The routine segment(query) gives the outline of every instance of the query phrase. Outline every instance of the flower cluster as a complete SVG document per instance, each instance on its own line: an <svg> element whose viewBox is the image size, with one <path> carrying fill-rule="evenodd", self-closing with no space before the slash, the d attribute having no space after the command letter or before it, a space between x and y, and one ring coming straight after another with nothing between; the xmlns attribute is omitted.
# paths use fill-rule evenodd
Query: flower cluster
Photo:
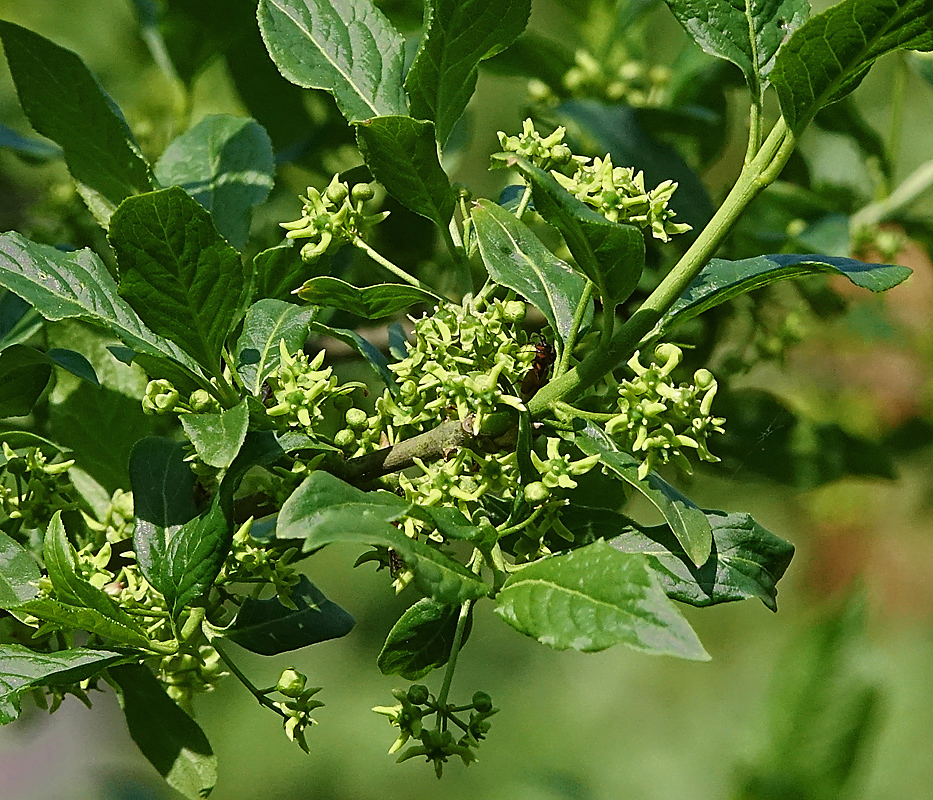
<svg viewBox="0 0 933 800"><path fill-rule="evenodd" d="M344 244L360 237L362 232L385 219L389 212L366 214L363 209L366 202L373 198L375 190L368 184L355 184L351 190L346 183L342 182L335 176L323 193L310 186L303 200L302 216L298 220L280 224L289 232L285 235L289 239L310 239L301 249L300 256L307 263L312 263L325 254L332 254Z"/></svg>
<svg viewBox="0 0 933 800"><path fill-rule="evenodd" d="M44 529L55 512L78 507L68 471L75 460L51 462L38 447L27 448L20 452L14 451L5 440L2 444L2 461L0 467L0 522L9 521L4 527L7 533Z"/></svg>
<svg viewBox="0 0 933 800"><path fill-rule="evenodd" d="M239 528L233 537L230 553L217 580L217 584L231 584L246 581L253 583L261 583L270 584L275 590L277 598L282 605L297 611L297 606L291 598L291 591L301 578L291 562L298 553L297 547L283 550L262 546L250 535L252 524L247 522Z"/></svg>
<svg viewBox="0 0 933 800"><path fill-rule="evenodd" d="M662 65L651 66L643 62L626 58L621 60L615 59L613 64L601 64L589 51L577 50L574 57L574 63L562 77L558 93L564 96L594 98L610 103L623 103L635 107L658 106L663 104L671 75L670 70ZM557 94L546 84L534 78L529 84L529 93L536 102L555 103L558 99Z"/></svg>
<svg viewBox="0 0 933 800"><path fill-rule="evenodd" d="M548 137L543 137L537 132L531 119L526 119L523 123L523 129L521 134L517 136L509 136L500 130L497 134L502 151L508 153L514 153L525 158L536 166L543 169L555 166L563 166L571 162L573 155L570 149L563 141L566 129L558 126Z"/></svg>
<svg viewBox="0 0 933 800"><path fill-rule="evenodd" d="M707 438L712 433L722 433L725 419L711 416L712 403L718 387L714 376L706 369L696 370L692 384L675 384L670 375L682 359L682 351L674 344L661 344L656 349L651 363L644 367L637 351L628 363L636 378L622 381L618 387L618 414L606 423L606 432L636 457L643 458L638 473L640 479L657 467L670 462L690 473L691 465L684 452L684 448L695 450L700 460L719 461L707 448Z"/></svg>
<svg viewBox="0 0 933 800"><path fill-rule="evenodd" d="M282 716L286 736L305 752L310 752L305 738L305 732L310 725L316 724L316 720L310 716L315 709L325 706L323 702L313 699L316 694L321 691L322 687L307 688L307 677L293 668L287 668L282 672L276 685L264 691L263 696L276 692L286 699L276 701L266 700L270 706Z"/></svg>

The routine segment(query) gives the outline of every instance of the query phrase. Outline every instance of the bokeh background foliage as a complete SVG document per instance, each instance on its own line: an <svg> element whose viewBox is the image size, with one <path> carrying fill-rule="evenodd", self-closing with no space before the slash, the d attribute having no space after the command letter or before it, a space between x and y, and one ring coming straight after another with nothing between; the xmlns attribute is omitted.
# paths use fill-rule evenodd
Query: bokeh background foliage
<svg viewBox="0 0 933 800"><path fill-rule="evenodd" d="M649 658L619 648L595 655L553 652L516 636L491 615L478 615L455 681L487 690L502 709L480 762L469 770L454 767L441 785L423 767L397 766L383 752L392 739L383 719L369 712L399 681L379 676L372 666L386 633L405 606L369 568L347 569L350 553L335 549L314 559L314 580L361 621L350 637L294 654L294 664L327 690L309 757L284 743L277 719L257 712L250 697L232 681L204 699L198 711L223 765L216 798L334 798L440 796L447 798L705 798L750 800L924 797L933 783L933 585L931 336L933 201L921 195L890 229L885 257L914 268L912 279L884 296L867 296L821 280L752 300L720 320L733 347L708 354L727 366L750 360L749 347L775 351L740 378L721 413L749 435L722 443L723 466L696 475L690 494L707 507L741 507L798 548L793 566L781 586L778 616L751 602L687 615L714 659L708 665ZM497 130L516 131L532 104L540 120L575 121L577 139L596 151L631 152L652 183L673 176L681 181L679 216L699 226L741 162L744 136L736 68L709 65L662 4L644 0L536 0L530 30L513 51L487 64L465 121L451 133L451 169L477 193L495 197L503 175L484 172ZM180 115L194 123L210 112L252 115L267 128L278 157L277 187L253 220L252 248L275 244L277 220L294 218L299 192L359 163L351 138L327 97L282 82L260 47L250 0L191 2L2 0L0 15L79 53L121 107L147 155L154 161L175 134ZM932 159L930 61L902 54L879 63L846 106L835 107L806 136L782 183L758 201L729 244L732 259L788 246L832 254L851 245L819 201L829 195L856 214ZM112 698L101 698L94 716L72 700L53 719L33 710L25 723L0 730L0 795L4 800L169 797L131 744ZM100 245L98 228L72 201L65 170L31 135L2 64L0 83L0 224L45 241ZM396 207L378 236L402 266L424 259L425 223ZM667 87L667 106L655 103L630 64L669 66L696 61L695 79ZM184 95L147 48L148 29L170 8L166 38ZM422 18L418 0L386 0L379 4L414 43ZM780 310L770 327L751 323L758 300ZM601 93L614 107L594 123L592 95ZM283 665L256 660L246 665L273 678ZM118 422L132 429L139 407L129 401ZM671 148L681 156L681 174L671 174ZM730 135L695 135L706 124ZM56 424L63 437L76 420L63 418ZM94 397L85 399L81 413L94 414ZM621 48L610 32L627 31Z"/></svg>

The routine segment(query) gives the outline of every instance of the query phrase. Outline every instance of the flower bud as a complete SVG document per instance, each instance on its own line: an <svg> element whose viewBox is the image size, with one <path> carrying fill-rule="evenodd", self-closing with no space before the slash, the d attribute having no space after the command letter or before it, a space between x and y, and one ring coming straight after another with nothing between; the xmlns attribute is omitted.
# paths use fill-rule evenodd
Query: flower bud
<svg viewBox="0 0 933 800"><path fill-rule="evenodd" d="M287 668L281 673L274 690L287 697L294 698L299 697L304 690L307 679L304 675L292 668Z"/></svg>
<svg viewBox="0 0 933 800"><path fill-rule="evenodd" d="M414 684L409 687L407 694L407 698L413 705L423 705L428 701L429 695L428 688L422 684Z"/></svg>
<svg viewBox="0 0 933 800"><path fill-rule="evenodd" d="M479 713L487 713L492 710L493 706L492 700L489 694L483 691L476 691L472 698L472 705Z"/></svg>

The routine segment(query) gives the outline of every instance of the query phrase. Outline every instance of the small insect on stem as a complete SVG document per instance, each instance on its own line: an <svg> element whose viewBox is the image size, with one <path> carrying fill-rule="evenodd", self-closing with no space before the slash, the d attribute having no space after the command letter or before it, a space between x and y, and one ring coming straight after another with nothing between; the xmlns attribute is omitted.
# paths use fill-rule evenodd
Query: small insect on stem
<svg viewBox="0 0 933 800"><path fill-rule="evenodd" d="M551 368L555 361L556 355L554 348L550 343L544 340L540 340L535 343L535 355L531 367L522 380L521 391L522 399L526 401L535 395L547 382L551 372Z"/></svg>

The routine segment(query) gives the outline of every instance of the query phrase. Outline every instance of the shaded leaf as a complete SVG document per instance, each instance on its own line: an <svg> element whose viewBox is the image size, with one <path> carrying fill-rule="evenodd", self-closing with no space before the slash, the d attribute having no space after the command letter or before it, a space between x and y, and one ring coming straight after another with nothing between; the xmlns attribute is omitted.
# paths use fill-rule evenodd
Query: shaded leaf
<svg viewBox="0 0 933 800"><path fill-rule="evenodd" d="M583 295L585 280L565 263L552 254L527 226L507 211L489 200L480 200L471 211L481 255L491 277L497 282L514 290L542 312L554 330L563 341L571 329L575 311Z"/></svg>
<svg viewBox="0 0 933 800"><path fill-rule="evenodd" d="M496 613L517 630L555 649L572 649L588 652L599 651L620 643L646 653L671 655L694 660L709 660L708 655L687 622L667 597L643 555L621 553L600 540L565 555L548 557L522 568L511 575L497 596Z"/></svg>
<svg viewBox="0 0 933 800"><path fill-rule="evenodd" d="M256 284L256 297L260 299L273 298L282 300L290 299L292 292L306 279L321 267L329 267L329 258L325 255L313 265L305 264L300 257L300 247L294 246L294 240L288 240L274 247L262 251L255 256L252 263Z"/></svg>
<svg viewBox="0 0 933 800"><path fill-rule="evenodd" d="M433 221L440 227L446 227L452 217L456 202L456 196L439 161L433 126L430 122L419 121L407 116L382 116L361 123L356 126L357 143L364 160L374 176L395 199L414 212Z"/></svg>
<svg viewBox="0 0 933 800"><path fill-rule="evenodd" d="M155 173L162 186L180 186L209 211L219 233L239 250L244 250L249 236L251 210L267 198L274 182L275 165L271 143L264 129L254 120L226 115L211 115L172 141L165 150L156 165Z"/></svg>
<svg viewBox="0 0 933 800"><path fill-rule="evenodd" d="M186 797L195 800L209 796L216 781L216 758L206 737L196 722L167 695L162 685L147 667L136 663L112 668L109 673L119 688L118 696L130 734L141 751L167 783Z"/></svg>
<svg viewBox="0 0 933 800"><path fill-rule="evenodd" d="M126 200L112 217L109 239L116 253L120 276L119 292L153 330L174 342L212 375L220 376L222 370L220 356L227 334L237 321L250 282L250 271L243 266L237 252L218 234L208 213L180 187L173 187Z"/></svg>
<svg viewBox="0 0 933 800"><path fill-rule="evenodd" d="M599 454L602 465L638 491L660 511L693 563L697 565L703 565L709 557L712 545L712 534L709 521L701 509L654 473L650 473L643 479L638 478L639 461L629 454L619 450L603 431L590 423L584 430L575 434L574 443L587 455Z"/></svg>
<svg viewBox="0 0 933 800"><path fill-rule="evenodd" d="M398 675L408 681L416 681L449 661L461 609L460 606L447 605L428 598L423 598L408 608L391 629L377 660L377 665L384 675ZM472 607L464 631L462 643L466 642L472 627Z"/></svg>
<svg viewBox="0 0 933 800"><path fill-rule="evenodd" d="M117 106L77 55L33 32L7 21L0 21L0 35L23 110L35 130L60 145L70 172L83 190L86 199L100 222L105 225L113 211L126 197L151 190L154 184L151 172Z"/></svg>
<svg viewBox="0 0 933 800"><path fill-rule="evenodd" d="M933 9L928 0L844 0L826 11L812 18L795 32L781 49L770 77L777 92L782 113L791 129L801 130L821 108L842 98L859 84L875 60L889 52L900 49L929 50L933 47Z"/></svg>
<svg viewBox="0 0 933 800"><path fill-rule="evenodd" d="M256 302L249 309L244 320L242 332L237 342L234 355L237 372L248 390L255 396L259 396L264 381L280 364L280 341L284 340L289 353L295 353L302 349L308 337L311 320L316 310L275 299L264 299Z"/></svg>
<svg viewBox="0 0 933 800"><path fill-rule="evenodd" d="M435 121L438 142L442 145L446 142L454 125L461 116L475 89L479 63L509 47L527 25L531 7L531 0L502 0L493 4L485 0L428 0L425 5L425 34L405 81L413 116Z"/></svg>
<svg viewBox="0 0 933 800"><path fill-rule="evenodd" d="M33 348L20 344L14 344L0 352L0 418L25 416L29 414L51 379L52 369L45 356Z"/></svg>
<svg viewBox="0 0 933 800"><path fill-rule="evenodd" d="M7 126L0 124L0 147L13 151L26 161L40 163L62 157L62 150L54 144L44 139L23 136Z"/></svg>
<svg viewBox="0 0 933 800"><path fill-rule="evenodd" d="M340 328L335 328L316 322L311 322L311 329L318 334L331 337L345 343L361 355L379 376L393 395L398 391L394 373L389 368L389 362L382 352L359 334L352 330Z"/></svg>
<svg viewBox="0 0 933 800"><path fill-rule="evenodd" d="M379 9L368 0L260 0L258 11L259 26L268 51L284 77L299 86L326 90L333 95L341 112L348 121L363 120L378 116L407 114L407 106L403 86L404 40Z"/></svg>
<svg viewBox="0 0 933 800"><path fill-rule="evenodd" d="M290 596L298 610L284 606L276 597L264 600L246 599L233 622L225 631L225 637L252 652L264 655L273 655L294 650L317 643L345 636L350 633L355 623L354 618L339 606L327 598L306 576L302 575L296 585L291 589Z"/></svg>
<svg viewBox="0 0 933 800"><path fill-rule="evenodd" d="M310 304L349 312L365 319L374 320L390 316L401 310L416 304L427 304L432 307L439 303L439 298L431 293L413 286L401 284L378 284L363 288L359 288L336 278L321 276L309 280L295 293Z"/></svg>
<svg viewBox="0 0 933 800"><path fill-rule="evenodd" d="M9 608L14 607L34 598L38 593L36 582L41 578L41 573L35 560L21 545L4 533L0 531L0 608Z"/></svg>

